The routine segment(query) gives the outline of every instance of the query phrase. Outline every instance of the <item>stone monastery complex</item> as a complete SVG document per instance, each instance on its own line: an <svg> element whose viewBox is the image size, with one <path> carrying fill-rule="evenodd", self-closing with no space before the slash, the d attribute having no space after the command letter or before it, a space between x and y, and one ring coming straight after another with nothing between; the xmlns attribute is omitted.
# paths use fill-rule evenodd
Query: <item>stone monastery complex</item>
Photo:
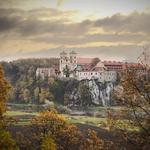
<svg viewBox="0 0 150 150"><path fill-rule="evenodd" d="M124 63L120 62L112 61L102 61L100 60L96 62L96 64L95 65L94 60L96 58L81 58L77 57L77 53L73 51L68 54L64 51L60 53L59 64L60 65L56 68L53 67L49 68L37 68L36 75L37 77L41 76L39 77L45 78L46 76L49 77L55 77L64 78L68 77L78 79L76 80L91 79L98 79L100 83L101 82L115 82L117 79L117 73L122 71L124 68ZM133 64L127 64L133 67L139 65L135 63L131 63ZM66 72L68 72L68 76L67 77Z"/></svg>

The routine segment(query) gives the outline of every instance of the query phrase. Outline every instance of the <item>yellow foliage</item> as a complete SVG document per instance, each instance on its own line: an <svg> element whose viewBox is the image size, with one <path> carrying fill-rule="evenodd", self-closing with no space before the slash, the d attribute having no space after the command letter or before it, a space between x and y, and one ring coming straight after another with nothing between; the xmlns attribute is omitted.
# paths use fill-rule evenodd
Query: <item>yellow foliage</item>
<svg viewBox="0 0 150 150"><path fill-rule="evenodd" d="M80 150L86 150L84 149L89 150L106 150L106 147L104 147L104 142L98 138L95 131L89 129L87 133L87 137L81 146Z"/></svg>
<svg viewBox="0 0 150 150"><path fill-rule="evenodd" d="M53 139L52 139L50 135L45 135L42 139L41 144L42 142L41 146L41 150L56 150L56 144L55 144Z"/></svg>
<svg viewBox="0 0 150 150"><path fill-rule="evenodd" d="M4 130L4 123L5 125L4 115L3 117L5 110L6 112L6 108L5 103L7 99L7 95L10 88L9 84L7 82L4 78L2 68L0 65L0 150L15 150L17 149L15 145L15 141L11 138L10 134Z"/></svg>
<svg viewBox="0 0 150 150"><path fill-rule="evenodd" d="M11 137L9 132L5 132L7 131L1 129L0 132L0 150L18 150L17 146L16 148L16 143L15 142Z"/></svg>
<svg viewBox="0 0 150 150"><path fill-rule="evenodd" d="M86 133L81 132L76 126L68 124L65 118L61 115L56 112L48 111L46 111L39 114L39 115L32 120L33 127L36 128L36 137L38 137L42 138L42 146L43 150L45 150L46 146L44 145L49 145L49 147L54 146L56 142L56 145L57 149L64 150L78 150L76 149L83 150L105 150L103 141L99 139L94 131L90 130Z"/></svg>
<svg viewBox="0 0 150 150"><path fill-rule="evenodd" d="M9 84L7 82L4 78L3 71L2 72L2 68L0 65L0 120L2 120L4 112L6 111L5 103L7 99L7 95L10 88Z"/></svg>

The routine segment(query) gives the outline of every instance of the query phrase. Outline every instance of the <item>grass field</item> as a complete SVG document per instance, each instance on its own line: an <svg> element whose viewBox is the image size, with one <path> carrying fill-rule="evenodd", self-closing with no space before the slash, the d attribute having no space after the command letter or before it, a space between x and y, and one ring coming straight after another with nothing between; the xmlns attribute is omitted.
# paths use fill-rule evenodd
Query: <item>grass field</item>
<svg viewBox="0 0 150 150"><path fill-rule="evenodd" d="M36 113L32 113L20 111L8 111L4 114L7 116L11 117L16 116L29 115L33 115L34 116L38 114Z"/></svg>
<svg viewBox="0 0 150 150"><path fill-rule="evenodd" d="M94 126L99 127L106 129L108 129L108 124L106 116L105 118L99 117L84 116L80 115L82 116L76 116L68 115L64 114L64 115L66 118L68 122L68 123L75 124L85 124ZM8 117L12 117L16 119L18 121L14 124L19 125L29 125L31 120L34 116L38 115L38 113L31 113L19 111L7 111L5 115ZM128 130L133 131L133 130L136 131L139 129L133 125L129 124L129 121L124 119L125 120L118 120L116 123L116 124L118 127L119 128L128 128Z"/></svg>

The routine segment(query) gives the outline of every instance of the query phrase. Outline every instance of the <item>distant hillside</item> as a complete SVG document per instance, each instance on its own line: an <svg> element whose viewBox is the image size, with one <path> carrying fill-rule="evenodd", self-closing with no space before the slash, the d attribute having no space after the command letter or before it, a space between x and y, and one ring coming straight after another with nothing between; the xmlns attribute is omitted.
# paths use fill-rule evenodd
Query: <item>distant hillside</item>
<svg viewBox="0 0 150 150"><path fill-rule="evenodd" d="M90 80L86 80L78 81L74 79L69 78L69 80L67 80L56 78L48 78L43 79L40 77L36 77L36 69L39 67L54 67L59 66L59 59L57 58L52 58L48 59L23 59L10 62L0 62L4 70L6 79L7 79L10 84L11 84L12 88L9 95L9 102L17 103L36 104L45 104L46 101L53 101L53 102L58 104L58 103L69 106L79 106L104 105L112 105L111 96L113 88L113 83L107 83L103 84L96 81ZM107 99L107 101L104 100Z"/></svg>
<svg viewBox="0 0 150 150"><path fill-rule="evenodd" d="M52 100L56 99L57 101L61 100L62 101L63 99L64 87L61 87L61 83L57 82L57 81L52 84L50 80L48 78L44 80L40 78L36 78L36 69L39 67L54 67L59 66L59 59L57 58L41 58L39 59L22 59L10 62L0 62L4 70L6 80L11 84L12 88L9 97L9 102L22 103L31 103L42 104L47 99ZM50 89L50 84L51 86L51 92Z"/></svg>
<svg viewBox="0 0 150 150"><path fill-rule="evenodd" d="M29 59L21 59L9 62L0 62L0 63L2 66L4 70L6 79L12 84L14 85L18 80L24 76L33 76L31 77L35 76L36 69L39 67L46 67L59 66L59 58L38 58L40 59L35 58L31 58Z"/></svg>

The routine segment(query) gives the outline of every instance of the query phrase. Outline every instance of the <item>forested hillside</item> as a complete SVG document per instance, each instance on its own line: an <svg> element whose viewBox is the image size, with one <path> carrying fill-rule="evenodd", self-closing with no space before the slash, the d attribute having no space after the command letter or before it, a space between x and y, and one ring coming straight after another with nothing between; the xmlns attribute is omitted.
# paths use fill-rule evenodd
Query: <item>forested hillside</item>
<svg viewBox="0 0 150 150"><path fill-rule="evenodd" d="M10 62L2 62L0 63L2 66L4 70L5 76L7 80L11 85L12 87L11 92L9 97L9 101L19 103L43 103L44 99L48 99L53 100L53 94L50 93L47 88L50 83L52 85L50 79L45 79L45 81L39 78L36 78L35 74L38 67L49 67L58 66L59 64L59 59L57 58L52 58L48 59L46 58L44 59L22 59ZM57 85L55 86L53 86L51 87L58 88ZM56 89L54 90L57 91Z"/></svg>
<svg viewBox="0 0 150 150"><path fill-rule="evenodd" d="M11 91L9 95L9 100L8 102L18 103L33 104L44 104L46 100L48 101L52 101L55 103L63 104L67 105L69 102L69 96L73 89L79 89L81 93L78 94L85 95L81 97L80 101L76 101L77 105L81 105L88 99L86 98L90 99L90 96L88 91L88 87L84 86L83 90L80 90L81 86L82 88L82 83L80 83L76 80L75 79L63 80L56 78L47 78L43 79L39 77L36 77L36 69L39 67L54 67L59 65L59 59L55 58L50 58L52 59L21 59L16 61L8 62L1 62L1 64L4 70L6 79L10 83L12 87ZM83 105L88 105L92 103L88 101L89 102ZM85 94L85 90L87 94Z"/></svg>
<svg viewBox="0 0 150 150"><path fill-rule="evenodd" d="M45 104L45 102L50 101L54 101L52 102L57 103L68 106L80 106L103 105L101 106L108 105L112 105L111 94L113 90L114 83L100 83L96 81L90 80L77 81L76 79L67 78L65 79L56 78L48 77L44 79L40 77L36 77L36 69L39 67L54 67L59 66L59 59L55 58L50 58L52 59L23 59L15 61L9 62L0 62L3 67L7 81L11 84L12 88L10 93L9 94L9 102L17 103L30 104ZM107 99L107 101L104 100Z"/></svg>

